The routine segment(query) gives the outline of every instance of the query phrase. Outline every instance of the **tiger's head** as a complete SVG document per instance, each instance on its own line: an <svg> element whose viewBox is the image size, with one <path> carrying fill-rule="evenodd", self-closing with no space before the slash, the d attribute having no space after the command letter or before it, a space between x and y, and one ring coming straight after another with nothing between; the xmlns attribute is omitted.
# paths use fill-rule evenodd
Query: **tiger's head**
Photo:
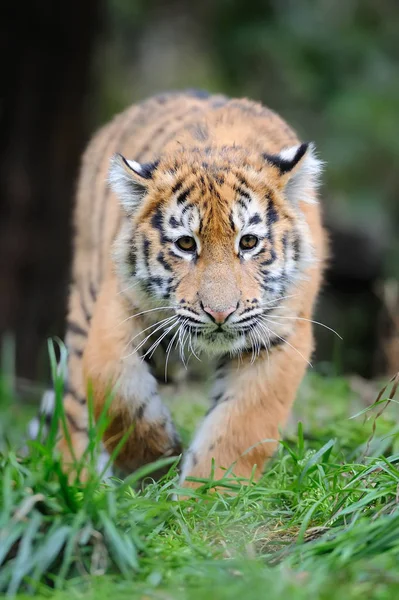
<svg viewBox="0 0 399 600"><path fill-rule="evenodd" d="M235 353L255 345L267 347L278 334L278 322L272 331L266 324L265 315L272 314L293 293L314 259L310 233L301 206L302 202L315 202L315 193L320 167L312 145L303 143L283 150L276 154L252 154L234 146L181 151L150 164L141 164L118 155L113 157L109 177L110 185L120 200L125 217L115 245L114 258L123 286L135 285L149 306L172 306L177 318L174 322L188 333L197 350L213 354Z"/></svg>

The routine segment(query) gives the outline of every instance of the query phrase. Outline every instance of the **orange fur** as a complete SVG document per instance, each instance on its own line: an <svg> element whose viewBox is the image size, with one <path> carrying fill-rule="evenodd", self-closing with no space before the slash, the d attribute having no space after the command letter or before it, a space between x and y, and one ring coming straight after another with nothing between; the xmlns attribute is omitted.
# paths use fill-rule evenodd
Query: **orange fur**
<svg viewBox="0 0 399 600"><path fill-rule="evenodd" d="M215 405L202 423L184 462L182 476L208 477L213 457L218 470L235 463L234 472L248 478L255 464L257 476L275 449L280 429L284 425L313 348L310 320L321 279L326 244L312 175L307 176L305 161L313 160L309 149L288 171L272 161L283 149L299 144L294 132L275 113L249 100L228 100L221 96L200 97L190 93L157 96L122 113L96 135L85 154L78 192L75 219L76 232L67 337L69 352L68 391L64 400L77 456L84 452L84 432L87 427L86 386L92 384L96 417L100 414L110 389L114 394L109 413L112 420L103 440L106 448L111 452L132 423L134 428L116 462L127 472L158 457L181 453L181 446L169 413L159 398L154 364L163 367L168 349L157 349L148 365L140 357L164 330L160 329L141 350L136 347L163 317L171 331L164 339L169 343L177 325L172 316L180 314L180 323L187 318L182 311L194 311L204 323L203 305L217 312L237 305L235 320L268 301L273 310L252 333L242 333L235 352L243 356L229 358L225 333L209 344L206 337L201 350L223 356ZM253 211L253 227L265 227L260 255L244 255L238 246L242 227L250 228L247 211ZM183 228L185 205L197 249L196 259L180 254L172 241L173 229ZM120 159L115 159L111 181L122 196L111 191L106 182L111 157L117 152L139 164L135 173ZM265 335L262 348L251 348L248 343ZM187 332L187 345L199 343L191 328ZM157 160L150 177L141 165ZM177 365L178 356L171 359L171 370ZM293 152L288 151L282 155L287 162ZM299 191L301 197L288 200ZM60 444L67 457L64 441Z"/></svg>

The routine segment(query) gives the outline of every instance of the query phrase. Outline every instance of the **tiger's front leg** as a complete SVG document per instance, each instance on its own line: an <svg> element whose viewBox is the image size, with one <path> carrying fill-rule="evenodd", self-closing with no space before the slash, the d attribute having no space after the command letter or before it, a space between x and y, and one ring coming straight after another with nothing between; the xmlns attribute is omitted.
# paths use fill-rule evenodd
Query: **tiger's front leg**
<svg viewBox="0 0 399 600"><path fill-rule="evenodd" d="M299 385L303 377L312 348L312 333L308 322L301 322L296 326L294 334L289 337L289 344L281 343L268 351L264 350L252 364L250 355L241 362L235 359L221 369L216 382L214 405L210 410L201 425L184 460L181 479L184 485L194 487L199 484L185 481L187 477L206 478L210 476L213 459L215 463L214 480L223 477L225 470L233 465L233 474L248 479L254 470L256 478L261 475L265 461L274 454L280 435L280 430L286 422Z"/></svg>
<svg viewBox="0 0 399 600"><path fill-rule="evenodd" d="M120 296L117 292L115 281L110 281L103 289L97 301L83 358L84 366L84 378L87 386L93 390L94 410L96 420L104 409L110 392L113 396L108 411L110 423L103 437L104 446L108 452L112 452L131 427L132 430L114 462L127 473L143 465L165 456L178 456L181 452L180 440L168 409L163 403L157 391L157 381L150 371L149 367L134 350L137 343L129 343L138 331L132 328L133 319L126 316Z"/></svg>

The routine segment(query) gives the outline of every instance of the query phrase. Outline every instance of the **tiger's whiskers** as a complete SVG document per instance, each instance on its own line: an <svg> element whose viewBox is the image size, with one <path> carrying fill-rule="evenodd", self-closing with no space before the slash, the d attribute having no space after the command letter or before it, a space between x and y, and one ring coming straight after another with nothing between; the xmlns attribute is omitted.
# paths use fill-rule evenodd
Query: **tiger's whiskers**
<svg viewBox="0 0 399 600"><path fill-rule="evenodd" d="M153 331L140 342L134 349L131 353L123 357L125 359L129 357L138 352L138 351L147 341L150 337L168 325L173 321L177 324L179 317L176 315L172 316L174 317L170 317L170 319L167 324L162 321L161 322L156 324L157 328Z"/></svg>
<svg viewBox="0 0 399 600"><path fill-rule="evenodd" d="M302 355L302 353L285 338L279 335L274 331L270 328L270 327L265 321L269 320L265 317L261 317L259 320L259 326L268 333L270 333L269 332L282 341L295 351L312 369L313 365Z"/></svg>

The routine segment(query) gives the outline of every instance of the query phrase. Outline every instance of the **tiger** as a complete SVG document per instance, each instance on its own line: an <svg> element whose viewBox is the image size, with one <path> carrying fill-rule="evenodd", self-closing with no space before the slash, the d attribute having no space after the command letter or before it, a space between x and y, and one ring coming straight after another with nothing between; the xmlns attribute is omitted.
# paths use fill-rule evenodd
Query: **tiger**
<svg viewBox="0 0 399 600"><path fill-rule="evenodd" d="M312 315L321 284L327 249L317 192L323 163L317 157L314 144L300 141L294 131L276 113L257 102L190 90L160 94L124 110L95 134L83 157L74 210L74 246L65 342L68 350L67 383L63 399L70 444L63 435L58 445L66 464L84 455L88 442L89 414L87 401L90 388L95 420L106 410L110 420L102 440L106 450L111 456L124 436L126 440L115 459L115 466L127 474L162 457L181 457L180 474L182 486L194 486L197 479L225 477L226 471L241 479L259 479L269 458L273 456L313 350ZM185 362L189 374L193 360L207 356L212 367L212 388L209 408L185 452L168 408L161 398L161 390Z"/></svg>

